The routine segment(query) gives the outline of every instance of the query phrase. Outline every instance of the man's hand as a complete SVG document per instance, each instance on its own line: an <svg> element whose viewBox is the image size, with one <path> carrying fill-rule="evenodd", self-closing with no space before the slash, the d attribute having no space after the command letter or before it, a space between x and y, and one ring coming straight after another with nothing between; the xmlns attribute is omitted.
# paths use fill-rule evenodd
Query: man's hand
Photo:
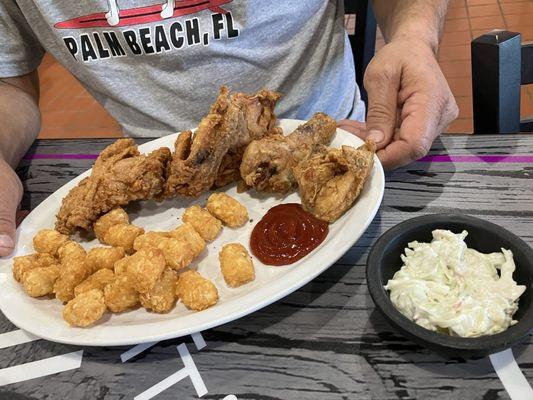
<svg viewBox="0 0 533 400"><path fill-rule="evenodd" d="M368 94L369 102L366 129L355 132L350 121L339 121L339 127L353 132L362 138L374 139L378 146L378 155L385 168L390 169L405 165L422 157L428 152L434 139L442 132L446 130L448 126L458 116L458 109L453 96L435 58L432 48L421 40L400 38L392 41L376 54L366 70L364 84Z"/></svg>
<svg viewBox="0 0 533 400"><path fill-rule="evenodd" d="M0 243L0 257L7 256L13 251L15 243L16 215L17 209L21 200L23 191L22 185L18 177L11 167L4 161L0 159Z"/></svg>

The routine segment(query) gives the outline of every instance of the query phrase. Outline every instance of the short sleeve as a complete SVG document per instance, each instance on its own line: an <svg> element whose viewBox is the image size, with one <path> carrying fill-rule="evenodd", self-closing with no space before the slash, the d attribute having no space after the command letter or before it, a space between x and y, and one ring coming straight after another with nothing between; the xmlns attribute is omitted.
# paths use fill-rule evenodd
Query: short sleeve
<svg viewBox="0 0 533 400"><path fill-rule="evenodd" d="M18 6L14 0L0 0L0 77L10 77L24 75L34 70L39 66L44 54L44 50L29 25L26 19Z"/></svg>

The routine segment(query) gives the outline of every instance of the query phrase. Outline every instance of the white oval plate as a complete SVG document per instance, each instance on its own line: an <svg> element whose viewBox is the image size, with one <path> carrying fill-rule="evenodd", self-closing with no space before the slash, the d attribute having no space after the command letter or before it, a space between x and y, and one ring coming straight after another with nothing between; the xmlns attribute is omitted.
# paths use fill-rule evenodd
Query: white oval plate
<svg viewBox="0 0 533 400"><path fill-rule="evenodd" d="M248 247L250 234L257 221L273 206L281 203L300 202L299 194L295 193L278 197L258 193L254 191L238 194L234 185L222 189L245 205L253 222L235 230L225 227L217 239L211 243L194 264L202 275L212 280L218 288L220 299L215 306L200 312L189 311L180 303L168 314L151 313L142 308L120 314L107 313L95 326L88 328L73 328L68 326L61 316L63 305L55 299L35 299L26 295L21 286L11 277L12 259L0 260L0 309L11 322L20 328L50 341L85 346L104 346L127 345L173 338L212 328L239 318L268 305L302 287L334 263L359 239L373 219L380 205L384 189L384 176L382 167L377 158L372 173L355 205L331 226L326 240L308 256L289 266L279 267L265 266L255 258L256 280L237 289L227 287L219 270L218 251L225 243L239 242ZM180 217L186 207L192 204L205 204L207 194L198 199L175 199L159 204L147 200L127 207L132 223L143 227L147 230L170 230L180 224ZM52 228L63 197L82 179L91 172L87 171L60 188L32 211L18 228L18 243L14 256L33 253L32 238L40 229ZM343 145L359 146L363 142L353 135L338 129L331 146L336 147ZM177 133L138 146L142 152L149 152L165 145L172 149ZM303 121L282 119L280 123L285 133L290 133ZM86 249L99 245L95 240L82 243Z"/></svg>

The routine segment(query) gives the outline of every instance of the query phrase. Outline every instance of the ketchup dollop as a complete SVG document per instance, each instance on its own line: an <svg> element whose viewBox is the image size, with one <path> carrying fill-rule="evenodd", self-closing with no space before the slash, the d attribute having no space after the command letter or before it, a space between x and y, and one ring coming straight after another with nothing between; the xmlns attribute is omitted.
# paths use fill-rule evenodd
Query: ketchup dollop
<svg viewBox="0 0 533 400"><path fill-rule="evenodd" d="M279 266L291 264L304 257L321 244L329 232L328 223L320 220L304 210L300 204L294 203L276 205L270 209L254 228L251 235L250 244L253 253L263 264Z"/></svg>

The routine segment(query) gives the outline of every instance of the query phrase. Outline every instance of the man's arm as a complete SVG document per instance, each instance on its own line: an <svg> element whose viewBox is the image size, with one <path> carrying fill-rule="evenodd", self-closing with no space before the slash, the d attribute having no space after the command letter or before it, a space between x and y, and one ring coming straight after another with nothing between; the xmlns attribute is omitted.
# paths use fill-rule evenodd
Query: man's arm
<svg viewBox="0 0 533 400"><path fill-rule="evenodd" d="M16 174L14 169L37 135L40 128L40 114L38 105L39 97L39 87L37 70L27 75L11 78L0 78L0 210L0 257L9 255L13 249L14 245L16 212L22 196L22 185Z"/></svg>
<svg viewBox="0 0 533 400"><path fill-rule="evenodd" d="M39 93L39 82L37 70L26 75L9 78L0 78L0 120L2 123L0 126L0 157L8 163L11 167L15 168L20 160L37 136L40 130Z"/></svg>
<svg viewBox="0 0 533 400"><path fill-rule="evenodd" d="M443 27L447 9L448 0L373 0L374 12L382 33L387 43L394 39L401 38L407 39L417 37L427 42L436 55Z"/></svg>
<svg viewBox="0 0 533 400"><path fill-rule="evenodd" d="M378 23L387 44L377 53L365 71L364 84L369 98L366 131L362 131L360 126L348 121L341 121L339 125L365 138L372 138L378 144L378 155L385 168L389 169L405 165L425 155L429 150L434 139L457 117L458 111L454 98L436 60L436 55L447 8L448 0L373 0L374 9Z"/></svg>

